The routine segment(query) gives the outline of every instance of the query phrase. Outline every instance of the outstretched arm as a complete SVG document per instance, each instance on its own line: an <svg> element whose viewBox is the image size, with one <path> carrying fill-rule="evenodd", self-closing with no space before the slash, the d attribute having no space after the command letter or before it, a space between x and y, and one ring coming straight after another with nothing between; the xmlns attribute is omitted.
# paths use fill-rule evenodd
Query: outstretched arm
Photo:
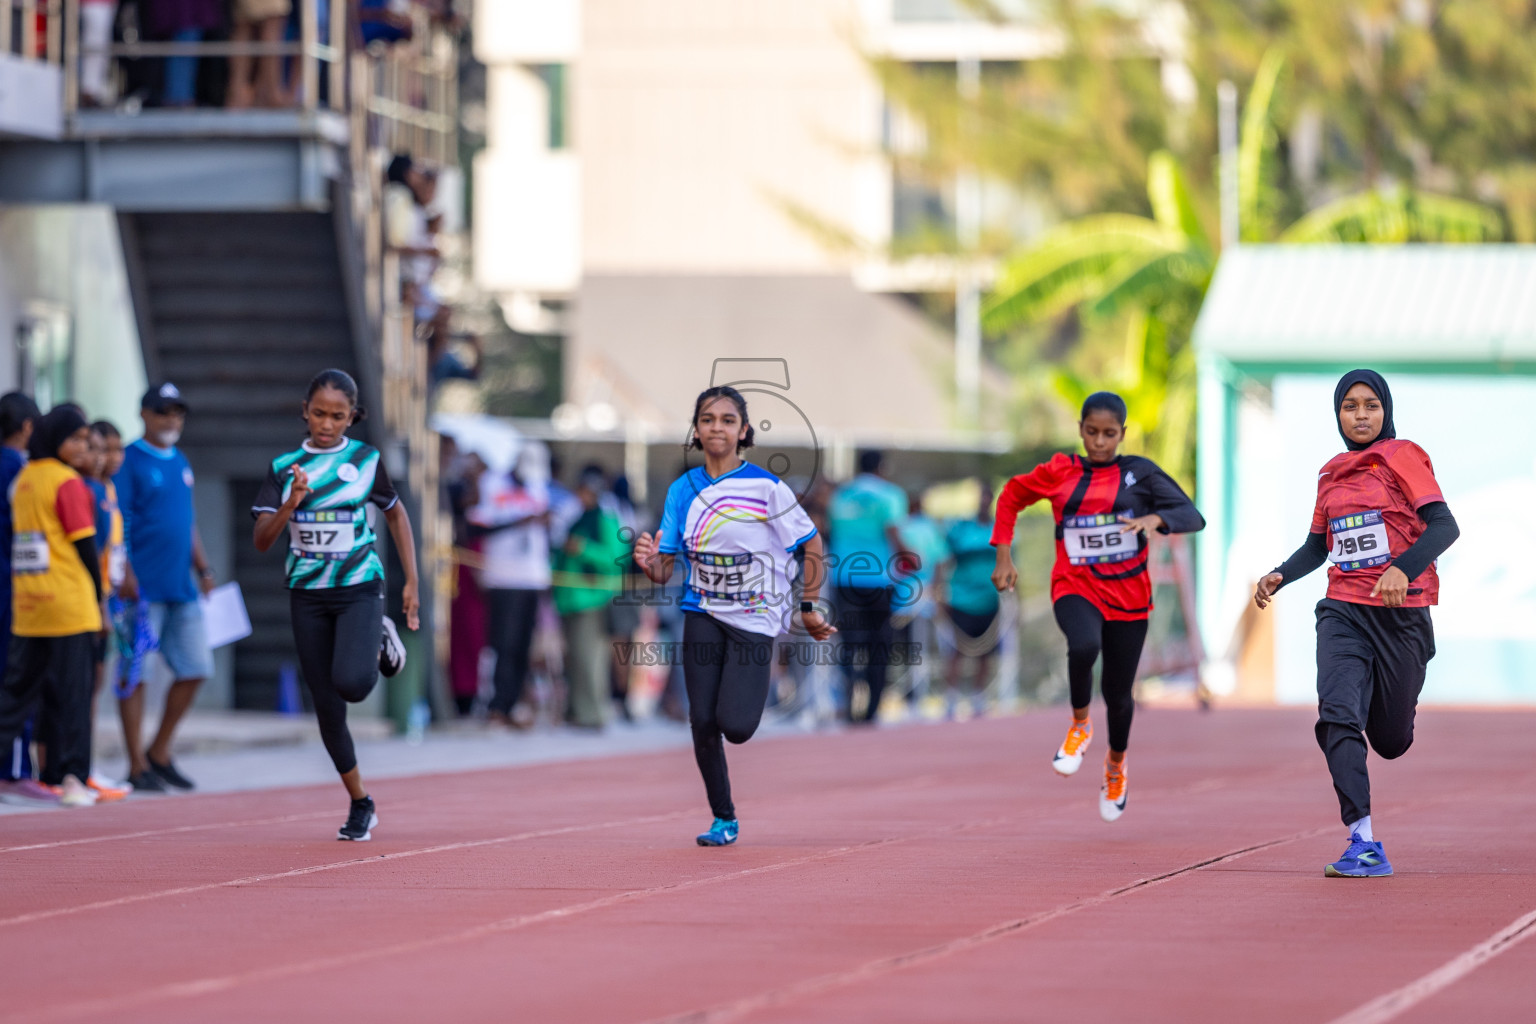
<svg viewBox="0 0 1536 1024"><path fill-rule="evenodd" d="M1301 578L1322 565L1328 555L1324 532L1309 533L1306 540L1286 561L1259 580L1255 593L1255 603L1261 609L1265 608L1278 590L1286 584Z"/></svg>
<svg viewBox="0 0 1536 1024"><path fill-rule="evenodd" d="M402 503L397 501L384 513L389 530L405 574L405 581L402 592L402 604L408 628L416 631L419 627L419 610L420 604L416 549L412 525Z"/></svg>
<svg viewBox="0 0 1536 1024"><path fill-rule="evenodd" d="M994 586L1001 592L1014 590L1018 574L1011 557L1011 545L1015 531L1017 517L1023 509L1045 496L1035 485L1035 479L1045 467L1037 467L1029 474L1016 476L1009 480L998 499L991 542L996 549L996 564L991 577Z"/></svg>

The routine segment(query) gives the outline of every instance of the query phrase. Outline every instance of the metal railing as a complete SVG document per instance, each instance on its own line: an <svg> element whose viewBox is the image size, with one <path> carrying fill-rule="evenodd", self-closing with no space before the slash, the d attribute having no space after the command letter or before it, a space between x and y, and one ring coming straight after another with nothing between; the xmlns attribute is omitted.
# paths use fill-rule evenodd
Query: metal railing
<svg viewBox="0 0 1536 1024"><path fill-rule="evenodd" d="M372 144L444 165L456 163L457 49L452 36L432 23L424 9L414 9L412 39L363 51L351 45L348 0L329 0L322 15L322 0L297 0L299 39L283 41L149 41L133 38L99 47L85 47L80 36L80 0L0 0L0 52L53 65L63 70L63 111L68 123L81 106L80 67L83 56L104 56L111 61L179 57L215 58L276 56L294 61L295 108L310 112L322 109L368 115L357 126ZM370 70L365 83L357 81L357 70L364 65Z"/></svg>

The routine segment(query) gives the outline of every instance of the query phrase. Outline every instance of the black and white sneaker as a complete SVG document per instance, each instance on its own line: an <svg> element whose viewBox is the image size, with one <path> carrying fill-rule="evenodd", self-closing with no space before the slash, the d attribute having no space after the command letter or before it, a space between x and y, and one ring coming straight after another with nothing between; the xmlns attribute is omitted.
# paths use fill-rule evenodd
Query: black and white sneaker
<svg viewBox="0 0 1536 1024"><path fill-rule="evenodd" d="M146 757L147 763L151 772L166 784L171 787L185 791L189 791L195 788L194 782L182 774L171 759L163 764L155 762L152 758Z"/></svg>
<svg viewBox="0 0 1536 1024"><path fill-rule="evenodd" d="M387 678L396 676L404 668L406 661L406 652L394 621L386 615L382 621L382 632L379 663L380 673Z"/></svg>
<svg viewBox="0 0 1536 1024"><path fill-rule="evenodd" d="M338 839L346 841L369 841L371 837L371 828L376 827L379 822L374 801L368 796L361 799L352 801L347 822L338 830Z"/></svg>

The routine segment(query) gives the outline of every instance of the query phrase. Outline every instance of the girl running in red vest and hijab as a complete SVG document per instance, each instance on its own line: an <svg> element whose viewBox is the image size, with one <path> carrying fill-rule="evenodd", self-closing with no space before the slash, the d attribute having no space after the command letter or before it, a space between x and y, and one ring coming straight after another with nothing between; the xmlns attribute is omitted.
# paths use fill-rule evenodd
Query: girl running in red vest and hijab
<svg viewBox="0 0 1536 1024"><path fill-rule="evenodd" d="M1072 723L1051 764L1064 777L1078 771L1094 733L1089 716L1095 663L1102 653L1101 691L1106 705L1109 746L1099 804L1101 818L1110 823L1122 816L1127 800L1126 750L1134 709L1133 686L1152 606L1152 587L1147 568L1147 535L1154 530L1162 534L1196 532L1206 523L1184 491L1149 458L1116 454L1125 436L1126 405L1119 395L1099 391L1084 400L1079 428L1086 455L1059 454L1006 484L998 503L992 541L997 550L992 582L1000 591L1013 589L1018 575L1010 554L1017 514L1038 500L1049 500L1056 523L1056 557L1050 580L1056 622L1067 638Z"/></svg>
<svg viewBox="0 0 1536 1024"><path fill-rule="evenodd" d="M1306 542L1284 563L1258 581L1254 602L1263 610L1279 589L1329 561L1327 595L1316 607L1319 716L1315 734L1326 758L1350 841L1342 858L1324 868L1329 877L1370 877L1391 875L1393 870L1372 830L1366 739L1378 755L1389 760L1403 755L1412 743L1416 705L1435 646L1429 608L1437 603L1439 583L1434 561L1460 534L1443 497L1428 454L1413 442L1396 439L1391 395L1385 380L1373 370L1359 369L1346 373L1335 388L1334 407L1338 428L1348 450L1332 458L1320 471L1311 528Z"/></svg>

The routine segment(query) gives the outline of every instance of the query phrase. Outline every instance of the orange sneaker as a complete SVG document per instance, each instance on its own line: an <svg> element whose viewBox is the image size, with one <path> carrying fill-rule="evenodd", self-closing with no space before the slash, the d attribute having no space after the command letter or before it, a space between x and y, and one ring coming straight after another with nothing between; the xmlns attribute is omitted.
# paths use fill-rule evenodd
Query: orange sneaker
<svg viewBox="0 0 1536 1024"><path fill-rule="evenodd" d="M1090 720L1078 721L1074 720L1063 743L1053 759L1052 767L1058 774L1069 776L1077 772L1081 766L1084 754L1091 743L1093 732Z"/></svg>
<svg viewBox="0 0 1536 1024"><path fill-rule="evenodd" d="M1125 762L1115 763L1106 758L1105 767L1105 782L1100 794L1099 807L1101 818L1107 822L1114 822L1124 813L1127 800L1127 772Z"/></svg>
<svg viewBox="0 0 1536 1024"><path fill-rule="evenodd" d="M87 787L96 793L98 802L111 802L124 799L132 791L131 787L126 787L112 780L100 778L93 774L89 776L86 783Z"/></svg>

